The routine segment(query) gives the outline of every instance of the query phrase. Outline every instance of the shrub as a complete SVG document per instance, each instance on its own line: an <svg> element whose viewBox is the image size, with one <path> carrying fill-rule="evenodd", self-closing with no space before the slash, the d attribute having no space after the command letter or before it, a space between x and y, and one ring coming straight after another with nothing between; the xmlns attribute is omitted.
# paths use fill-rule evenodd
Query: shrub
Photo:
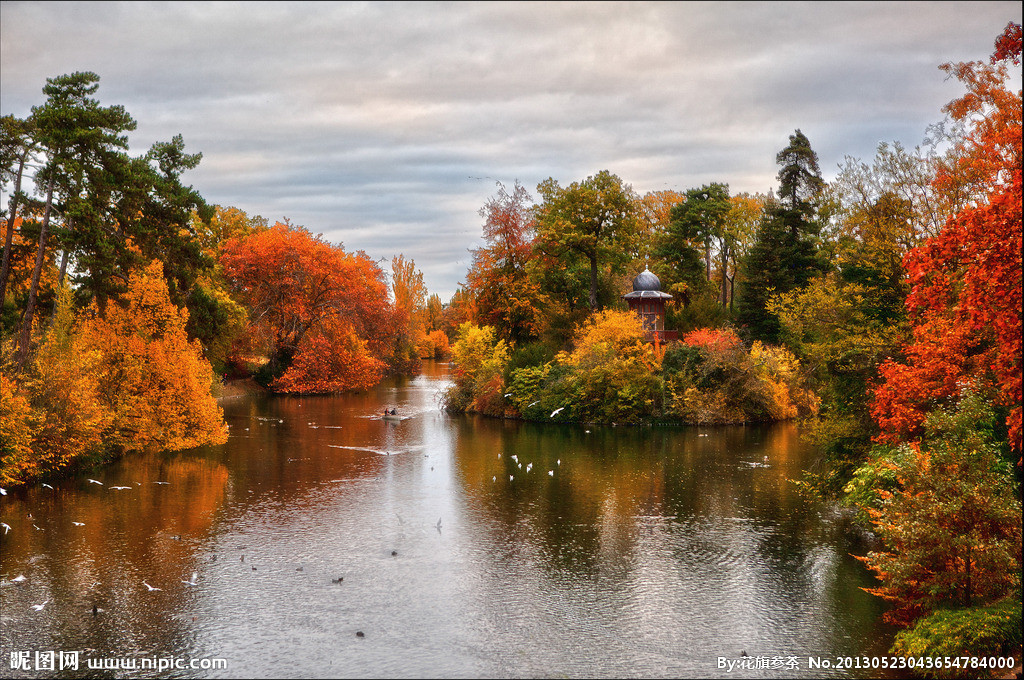
<svg viewBox="0 0 1024 680"><path fill-rule="evenodd" d="M1015 648L1019 648L1022 641L1022 603L1019 592L988 606L954 610L942 609L918 620L912 627L904 629L897 634L891 649L892 654L911 657L970 657L974 659L992 656L1010 656ZM923 675L940 678L978 677L984 674L982 669L968 667L924 671Z"/></svg>

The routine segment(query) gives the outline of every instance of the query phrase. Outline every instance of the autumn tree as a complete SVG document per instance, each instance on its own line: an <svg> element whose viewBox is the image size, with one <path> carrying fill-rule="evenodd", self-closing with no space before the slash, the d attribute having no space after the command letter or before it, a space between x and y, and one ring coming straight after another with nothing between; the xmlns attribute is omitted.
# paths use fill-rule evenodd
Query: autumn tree
<svg viewBox="0 0 1024 680"><path fill-rule="evenodd" d="M532 197L517 180L511 192L500 182L495 196L491 197L478 212L484 218L483 233L485 245L473 251L473 262L467 274L466 285L475 298L477 323L494 326L506 341L518 343L537 337L538 331L538 318L543 297L535 280L529 277L527 266L532 257L534 220L531 208Z"/></svg>
<svg viewBox="0 0 1024 680"><path fill-rule="evenodd" d="M558 261L570 255L581 258L588 273L588 302L591 312L601 308L599 297L599 276L604 268L615 274L632 259L631 254L635 249L638 229L636 196L631 187L623 183L619 177L604 170L580 182L575 182L563 188L551 177L537 187L543 201L536 209L537 249Z"/></svg>
<svg viewBox="0 0 1024 680"><path fill-rule="evenodd" d="M993 437L994 412L974 387L964 385L955 408L934 410L924 421L922 442L900 445L897 451L886 450L865 465L848 488L857 494L886 547L861 558L878 576L883 585L866 590L896 604L886 617L894 622L906 624L921 615L947 604L969 607L999 599L1020 585L1021 547L1021 503L1015 496L1010 469L999 460L999 446Z"/></svg>
<svg viewBox="0 0 1024 680"><path fill-rule="evenodd" d="M55 314L34 357L25 382L36 419L31 446L35 454L33 464L39 472L48 472L62 468L78 457L97 453L102 449L114 416L100 397L100 377L105 368L101 351L89 345L78 327L70 288L66 284L58 290Z"/></svg>
<svg viewBox="0 0 1024 680"><path fill-rule="evenodd" d="M99 399L112 419L112 432L106 436L108 443L127 449L143 449L151 447L174 450L225 442L227 434L221 411L211 393L213 373L198 344L189 340L185 328L188 313L171 303L162 264L156 261L130 275L127 295L117 303L108 304L103 314L94 306L82 329L83 351L96 353L99 357L97 370Z"/></svg>
<svg viewBox="0 0 1024 680"><path fill-rule="evenodd" d="M329 352L319 359L331 363L333 391L344 385L364 385L370 378L364 373L377 371L378 365L369 361L355 362L329 356L332 347L350 354L364 353L375 358L390 357L393 345L392 312L383 271L364 253L350 254L297 226L278 223L268 230L230 239L224 246L221 261L232 291L247 308L249 319L246 337L249 347L267 354L267 362L259 377L269 384L280 378L298 361L304 375L314 376L317 356L297 358L299 352ZM291 391L318 390L294 375L278 385ZM310 334L322 334L328 341L320 342L305 338ZM340 369L345 366L353 366L353 373L346 377Z"/></svg>
<svg viewBox="0 0 1024 680"><path fill-rule="evenodd" d="M940 168L933 184L939 192L961 191L965 175L973 178L968 187L974 201L946 222L942 230L909 253L905 259L911 291L906 303L913 327L913 339L906 348L906 361L889 361L879 369L883 379L874 394L873 411L887 442L916 436L930 408L958 394L960 381L967 377L979 377L996 392L1000 405L1009 410L1007 421L1011 446L1021 451L1021 91L1011 89L1008 65L1021 63L1021 27L1011 22L1000 39L989 63L971 62L945 65L941 68L965 83L968 93L944 107L950 115L968 126L953 162Z"/></svg>
<svg viewBox="0 0 1024 680"><path fill-rule="evenodd" d="M451 348L452 362L452 384L445 393L443 399L446 410L453 413L469 411L498 416L503 414L504 406L504 369L509 357L508 344L498 336L494 328L489 326L480 327L467 321L459 327L456 339Z"/></svg>
<svg viewBox="0 0 1024 680"><path fill-rule="evenodd" d="M419 357L418 345L426 333L426 304L427 290L423 280L423 273L416 269L414 259L407 260L401 254L392 258L392 292L394 299L394 313L395 345L393 353L396 369L405 372L416 372L419 368Z"/></svg>
<svg viewBox="0 0 1024 680"><path fill-rule="evenodd" d="M728 293L727 297L729 312L733 312L736 282L740 269L740 264L746 256L753 242L757 227L764 211L766 197L762 194L752 194L742 192L730 197L730 208L725 220L724 235L724 252L722 256L724 278L722 304L726 305L725 281L728 282Z"/></svg>
<svg viewBox="0 0 1024 680"><path fill-rule="evenodd" d="M680 203L686 200L686 194L672 190L662 190L645 193L637 200L638 224L636 255L637 260L632 268L642 272L642 267L647 266L663 281L670 281L671 277L668 268L672 263L663 263L656 252L667 235L671 219L671 210Z"/></svg>

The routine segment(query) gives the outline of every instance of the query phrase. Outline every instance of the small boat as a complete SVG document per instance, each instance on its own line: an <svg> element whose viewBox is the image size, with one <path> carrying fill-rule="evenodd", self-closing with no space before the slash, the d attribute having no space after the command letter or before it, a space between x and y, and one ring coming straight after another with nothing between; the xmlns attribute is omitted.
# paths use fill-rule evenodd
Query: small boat
<svg viewBox="0 0 1024 680"><path fill-rule="evenodd" d="M403 420L402 416L396 413L388 412L386 411L384 415L382 415L382 420L389 421L397 422Z"/></svg>

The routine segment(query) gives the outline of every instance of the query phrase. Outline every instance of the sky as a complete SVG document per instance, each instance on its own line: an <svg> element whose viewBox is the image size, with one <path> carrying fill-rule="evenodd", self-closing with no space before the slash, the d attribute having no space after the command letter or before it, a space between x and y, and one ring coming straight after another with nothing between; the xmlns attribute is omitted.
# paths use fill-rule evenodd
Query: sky
<svg viewBox="0 0 1024 680"><path fill-rule="evenodd" d="M1008 21L1021 22L1020 2L802 3L525 3L381 3L1 2L0 7L0 113L23 117L42 102L46 77L91 70L102 78L96 96L103 105L122 104L139 123L130 140L133 155L181 133L188 151L203 153L201 165L183 176L209 203L236 207L274 222L286 218L351 251L362 250L385 266L398 253L414 260L430 292L447 301L464 279L473 248L482 245L480 209L503 182L509 189L518 180L537 199L536 186L550 176L564 186L606 169L638 191L684 190L714 181L728 183L732 192L765 192L777 185L775 158L796 128L808 136L826 180L833 178L846 155L869 160L882 140L916 147L963 87L938 69L940 63L987 59Z"/></svg>

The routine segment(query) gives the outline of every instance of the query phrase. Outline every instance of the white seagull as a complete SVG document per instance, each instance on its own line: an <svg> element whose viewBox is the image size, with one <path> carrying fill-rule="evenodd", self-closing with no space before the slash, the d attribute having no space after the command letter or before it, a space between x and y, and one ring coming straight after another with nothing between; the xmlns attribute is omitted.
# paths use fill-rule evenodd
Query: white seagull
<svg viewBox="0 0 1024 680"><path fill-rule="evenodd" d="M35 605L31 605L31 607L37 611L41 611L45 606L48 602L48 600L47 600L43 602L45 603Z"/></svg>
<svg viewBox="0 0 1024 680"><path fill-rule="evenodd" d="M190 586L195 586L197 585L196 581L197 579L198 573L194 571L192 574L191 580L187 581L183 580L182 583L183 583Z"/></svg>
<svg viewBox="0 0 1024 680"><path fill-rule="evenodd" d="M72 525L73 524L76 526L84 526L84 523L75 521L72 521Z"/></svg>
<svg viewBox="0 0 1024 680"><path fill-rule="evenodd" d="M157 587L154 587L143 581L143 585L145 585L150 592L155 591L162 591L162 589Z"/></svg>
<svg viewBox="0 0 1024 680"><path fill-rule="evenodd" d="M42 483L41 485L46 488L48 488L52 490L54 487L46 483Z"/></svg>
<svg viewBox="0 0 1024 680"><path fill-rule="evenodd" d="M526 471L529 472L531 471L532 467L532 463L528 463L527 466Z"/></svg>
<svg viewBox="0 0 1024 680"><path fill-rule="evenodd" d="M163 485L169 485L169 482L165 481L155 481L154 484Z"/></svg>
<svg viewBox="0 0 1024 680"><path fill-rule="evenodd" d="M554 475L554 471L553 470L549 470L548 472L549 476L553 476Z"/></svg>
<svg viewBox="0 0 1024 680"><path fill-rule="evenodd" d="M509 475L510 482L513 481L514 477L513 475Z"/></svg>
<svg viewBox="0 0 1024 680"><path fill-rule="evenodd" d="M531 403L527 406L528 408L539 403L539 400Z"/></svg>
<svg viewBox="0 0 1024 680"><path fill-rule="evenodd" d="M559 408L555 410L552 412L550 417L552 417L552 418L559 413L565 408L563 407L559 407Z"/></svg>
<svg viewBox="0 0 1024 680"><path fill-rule="evenodd" d="M7 491L1 487L0 488L0 495L7 495Z"/></svg>
<svg viewBox="0 0 1024 680"><path fill-rule="evenodd" d="M108 487L112 490L125 490L130 489L133 487L125 486L111 486L113 487Z"/></svg>
<svg viewBox="0 0 1024 680"><path fill-rule="evenodd" d="M8 524L4 523L0 523L0 528L1 526L4 530L4 534L6 535L11 529L11 528Z"/></svg>
<svg viewBox="0 0 1024 680"><path fill-rule="evenodd" d="M25 576L21 573L20 575L12 579L12 582L18 583L27 580Z"/></svg>
<svg viewBox="0 0 1024 680"><path fill-rule="evenodd" d="M97 480L89 478L87 478L87 481L98 485L103 485L103 483Z"/></svg>

